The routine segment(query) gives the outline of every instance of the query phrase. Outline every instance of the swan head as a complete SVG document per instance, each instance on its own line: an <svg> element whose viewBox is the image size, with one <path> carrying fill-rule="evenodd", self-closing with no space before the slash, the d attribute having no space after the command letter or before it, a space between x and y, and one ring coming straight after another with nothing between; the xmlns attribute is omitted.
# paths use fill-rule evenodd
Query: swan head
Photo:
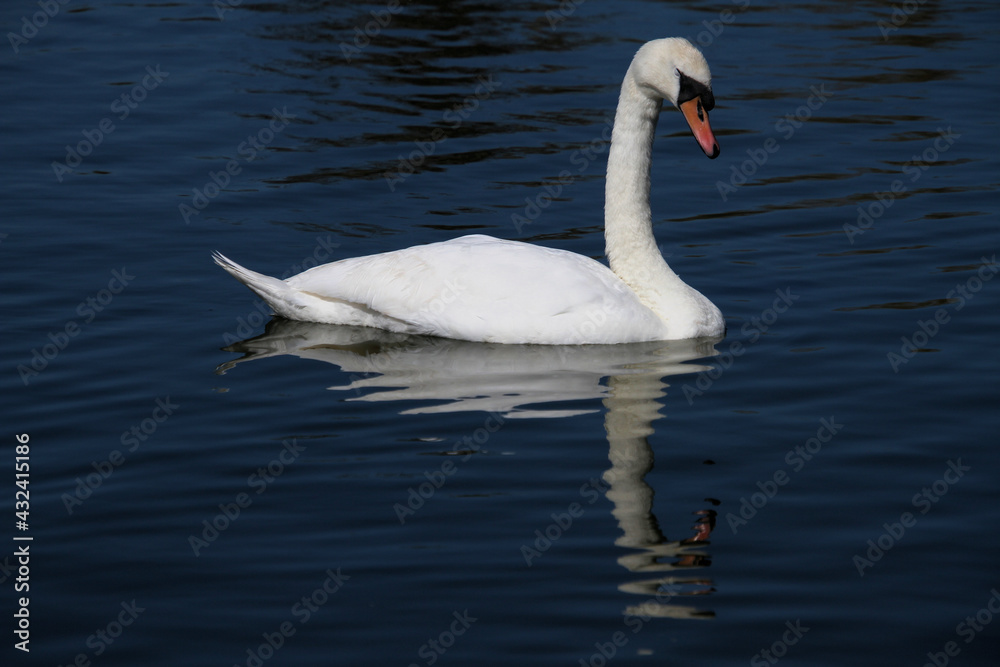
<svg viewBox="0 0 1000 667"><path fill-rule="evenodd" d="M639 89L654 99L666 99L681 111L699 145L709 158L714 159L720 154L720 149L709 124L708 112L714 108L715 101L711 86L711 73L706 60L700 51L687 40L682 38L667 38L648 42L639 49L630 68L635 82Z"/></svg>

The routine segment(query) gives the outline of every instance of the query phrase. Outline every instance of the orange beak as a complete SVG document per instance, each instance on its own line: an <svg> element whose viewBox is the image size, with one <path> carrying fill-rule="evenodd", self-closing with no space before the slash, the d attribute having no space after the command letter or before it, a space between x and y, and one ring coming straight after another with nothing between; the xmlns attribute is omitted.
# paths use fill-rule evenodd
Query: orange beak
<svg viewBox="0 0 1000 667"><path fill-rule="evenodd" d="M689 125L697 141L707 156L711 159L718 157L720 149L711 129L707 110L703 108L700 96L691 99L679 105L680 109Z"/></svg>

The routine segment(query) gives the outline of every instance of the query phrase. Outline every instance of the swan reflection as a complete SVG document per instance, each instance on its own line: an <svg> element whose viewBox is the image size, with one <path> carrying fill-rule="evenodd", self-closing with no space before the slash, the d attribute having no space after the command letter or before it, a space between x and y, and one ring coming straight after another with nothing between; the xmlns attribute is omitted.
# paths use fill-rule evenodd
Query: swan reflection
<svg viewBox="0 0 1000 667"><path fill-rule="evenodd" d="M647 598L626 608L623 613L642 617L709 618L714 613L673 603L677 598L712 593L712 580L706 576L680 576L683 570L703 570L711 564L705 548L716 519L714 509L698 510L694 536L674 542L664 536L652 511L654 491L643 478L653 468L654 456L648 441L666 393L665 377L700 372L710 367L691 362L718 354L713 347L721 338L610 345L570 346L524 346L477 343L393 333L369 328L326 325L273 318L261 335L223 348L244 356L219 366L217 372L224 373L243 362L286 354L333 364L349 375L350 383L329 389L352 393L348 401L435 401L400 411L402 415L468 411L496 412L507 418L557 418L594 412L598 409L543 407L547 404L602 399L611 466L602 477L622 534L614 543L632 551L617 560L626 570L646 577L621 584L619 590Z"/></svg>
<svg viewBox="0 0 1000 667"><path fill-rule="evenodd" d="M655 373L608 377L608 395L603 399L611 468L604 473L603 479L609 486L606 496L613 504L612 513L623 533L614 543L618 546L636 550L619 558L618 563L633 573L655 576L623 584L618 588L624 592L647 596L646 602L627 607L625 614L642 617L711 618L715 614L685 605L669 604L674 598L707 594L713 591L711 579L705 576L693 577L677 576L678 571L709 567L710 561L704 549L715 523L716 512L712 509L698 510L694 536L678 541L670 541L662 534L652 510L654 490L643 480L654 464L654 456L647 437L653 433L651 422L660 417L658 410L666 386Z"/></svg>

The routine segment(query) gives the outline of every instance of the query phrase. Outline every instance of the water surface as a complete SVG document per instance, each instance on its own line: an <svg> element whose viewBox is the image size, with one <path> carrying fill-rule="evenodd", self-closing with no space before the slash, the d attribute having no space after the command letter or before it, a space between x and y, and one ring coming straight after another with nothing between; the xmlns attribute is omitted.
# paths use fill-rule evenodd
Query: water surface
<svg viewBox="0 0 1000 667"><path fill-rule="evenodd" d="M67 3L32 33L38 3L5 3L4 107L3 317L5 451L14 458L14 433L30 434L30 530L8 533L31 536L30 655L14 650L8 610L6 664L178 665L695 664L921 665L944 654L954 665L992 665L998 646L997 358L991 342L997 329L997 9L990 2L590 2ZM663 112L654 149L653 206L656 234L671 266L723 309L730 330L724 339L586 348L489 346L271 320L260 303L209 260L215 249L258 271L283 276L322 262L481 232L601 257L606 142L622 74L643 41L684 35L701 46L712 68L721 158L706 161L676 111ZM15 541L9 541L0 577L15 609Z"/></svg>

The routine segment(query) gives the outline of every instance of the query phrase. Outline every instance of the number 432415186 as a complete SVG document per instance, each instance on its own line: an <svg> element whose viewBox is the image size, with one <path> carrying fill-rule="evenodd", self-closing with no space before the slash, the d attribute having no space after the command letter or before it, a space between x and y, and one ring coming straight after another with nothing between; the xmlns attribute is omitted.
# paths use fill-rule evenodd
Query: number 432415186
<svg viewBox="0 0 1000 667"><path fill-rule="evenodd" d="M15 462L16 480L15 484L19 490L15 492L15 512L18 519L26 524L30 507L28 486L30 482L29 461L29 447L28 443L30 438L28 434L20 434L16 436L18 444L15 449Z"/></svg>

